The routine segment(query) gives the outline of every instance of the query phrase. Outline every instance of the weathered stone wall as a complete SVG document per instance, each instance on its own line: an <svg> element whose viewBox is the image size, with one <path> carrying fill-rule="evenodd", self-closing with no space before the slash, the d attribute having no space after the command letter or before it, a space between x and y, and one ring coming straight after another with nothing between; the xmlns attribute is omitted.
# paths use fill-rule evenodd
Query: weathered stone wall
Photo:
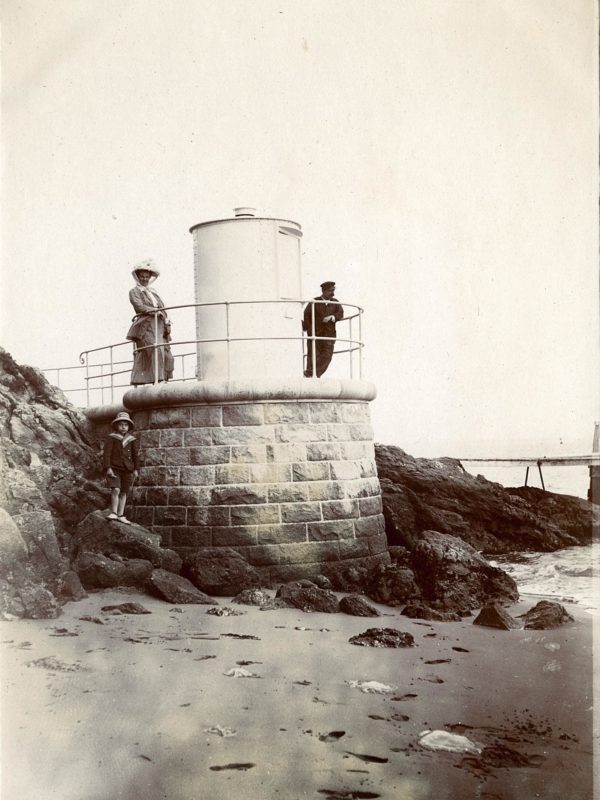
<svg viewBox="0 0 600 800"><path fill-rule="evenodd" d="M389 561L368 402L310 400L306 401L212 404L139 410L134 413L142 454L142 466L129 513L133 520L161 534L162 544L185 555L205 546L234 548L271 580L286 580L325 571L328 562Z"/></svg>

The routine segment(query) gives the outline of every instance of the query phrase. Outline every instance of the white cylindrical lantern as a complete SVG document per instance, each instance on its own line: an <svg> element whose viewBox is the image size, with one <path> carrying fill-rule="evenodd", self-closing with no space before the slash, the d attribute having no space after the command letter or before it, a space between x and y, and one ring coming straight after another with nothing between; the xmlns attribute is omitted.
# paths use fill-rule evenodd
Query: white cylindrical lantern
<svg viewBox="0 0 600 800"><path fill-rule="evenodd" d="M213 303L217 305L199 307L196 312L196 331L198 340L220 340L198 344L198 379L234 379L261 377L269 375L302 376L301 304L292 302L302 298L300 240L302 233L300 224L289 220L255 217L253 208L241 207L236 209L234 218L199 223L191 228L194 250L195 303L200 304Z"/></svg>

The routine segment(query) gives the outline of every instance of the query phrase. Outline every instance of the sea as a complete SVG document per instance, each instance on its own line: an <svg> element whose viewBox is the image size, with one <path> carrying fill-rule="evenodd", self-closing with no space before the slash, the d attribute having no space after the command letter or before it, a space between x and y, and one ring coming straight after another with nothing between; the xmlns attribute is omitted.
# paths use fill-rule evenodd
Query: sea
<svg viewBox="0 0 600 800"><path fill-rule="evenodd" d="M550 553L513 553L494 559L491 563L507 572L516 581L520 595L535 595L552 601L575 603L594 616L600 616L600 540L589 545L578 547L571 547ZM589 485L589 473L587 467L542 466L542 472L546 490L562 494L568 494L586 499ZM462 461L464 468L474 475L481 474L488 479L507 487L525 485L525 467L504 466L489 466L484 463ZM529 469L528 484L541 488L540 477L536 466Z"/></svg>

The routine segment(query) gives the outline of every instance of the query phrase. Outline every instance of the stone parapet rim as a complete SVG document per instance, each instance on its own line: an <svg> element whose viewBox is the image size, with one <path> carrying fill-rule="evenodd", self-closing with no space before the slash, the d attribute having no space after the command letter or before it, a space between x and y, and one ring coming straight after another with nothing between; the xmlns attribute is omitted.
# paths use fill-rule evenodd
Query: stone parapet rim
<svg viewBox="0 0 600 800"><path fill-rule="evenodd" d="M359 401L368 402L376 398L375 384L367 381L350 379L320 379L300 378L296 380L269 379L192 381L183 383L170 383L137 387L128 390L123 397L123 407L133 411L153 408L218 403L264 402L277 401Z"/></svg>

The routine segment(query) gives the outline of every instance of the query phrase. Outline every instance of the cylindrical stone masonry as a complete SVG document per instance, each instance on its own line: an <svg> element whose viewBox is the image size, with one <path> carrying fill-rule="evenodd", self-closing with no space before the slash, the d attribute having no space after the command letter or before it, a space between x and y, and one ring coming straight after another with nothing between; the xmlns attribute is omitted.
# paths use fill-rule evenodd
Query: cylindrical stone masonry
<svg viewBox="0 0 600 800"><path fill-rule="evenodd" d="M380 489L375 462L369 403L376 393L372 384L360 381L298 380L294 382L204 382L133 389L124 396L124 405L134 415L142 462L138 483L133 490L128 513L131 519L161 535L162 544L185 556L207 546L233 548L256 567L266 584L328 573L332 566L389 562Z"/></svg>

